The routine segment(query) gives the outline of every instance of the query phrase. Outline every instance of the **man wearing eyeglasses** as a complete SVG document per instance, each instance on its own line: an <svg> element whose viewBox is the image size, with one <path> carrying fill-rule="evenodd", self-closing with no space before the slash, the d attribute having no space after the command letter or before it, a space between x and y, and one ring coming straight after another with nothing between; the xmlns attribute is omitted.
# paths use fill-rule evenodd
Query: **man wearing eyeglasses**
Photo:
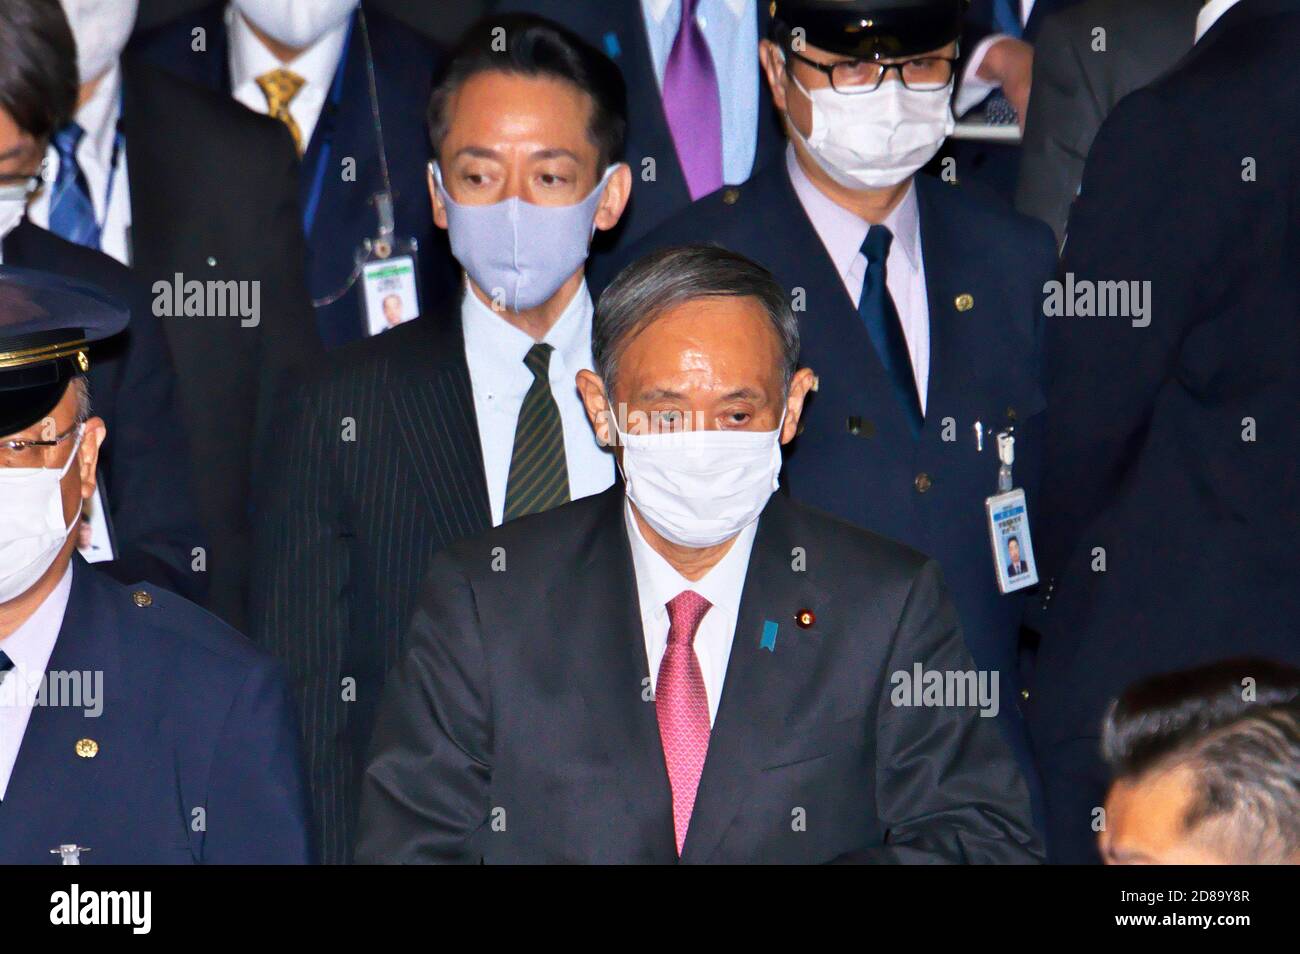
<svg viewBox="0 0 1300 954"><path fill-rule="evenodd" d="M1042 286L1054 273L1053 239L1047 227L941 180L915 173L931 159L952 127L951 96L965 0L776 0L771 35L761 43L760 58L789 139L785 159L756 174L749 182L702 199L628 251L628 261L657 247L711 240L763 264L777 276L801 322L802 361L818 374L819 385L784 469L792 496L936 557L952 590L977 667L998 673L1003 726L1028 775L1029 757L1019 713L1018 639L1023 598L999 592L984 503L998 488L997 433L1011 430L1016 438L1013 485L1025 488L1031 520L1038 493L1039 425L1044 404L1039 357Z"/></svg>
<svg viewBox="0 0 1300 954"><path fill-rule="evenodd" d="M0 864L74 864L301 863L310 860L309 818L293 707L284 673L271 657L195 605L150 584L126 586L93 569L74 551L80 515L95 491L98 455L106 434L105 422L90 412L91 344L121 335L129 315L119 303L94 286L32 270L0 265L0 819Z"/></svg>

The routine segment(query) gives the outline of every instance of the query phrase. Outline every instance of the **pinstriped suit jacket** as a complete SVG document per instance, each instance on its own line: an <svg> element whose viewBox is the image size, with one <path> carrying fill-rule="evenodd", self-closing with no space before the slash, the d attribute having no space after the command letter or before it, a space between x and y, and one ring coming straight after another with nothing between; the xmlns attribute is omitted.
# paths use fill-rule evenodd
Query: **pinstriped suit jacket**
<svg viewBox="0 0 1300 954"><path fill-rule="evenodd" d="M457 311L445 315L431 315L334 352L298 384L276 435L272 474L257 519L251 632L257 641L285 662L299 699L320 856L327 864L348 861L359 779L384 675L397 661L418 586L433 555L453 541L492 526L471 389Z"/></svg>

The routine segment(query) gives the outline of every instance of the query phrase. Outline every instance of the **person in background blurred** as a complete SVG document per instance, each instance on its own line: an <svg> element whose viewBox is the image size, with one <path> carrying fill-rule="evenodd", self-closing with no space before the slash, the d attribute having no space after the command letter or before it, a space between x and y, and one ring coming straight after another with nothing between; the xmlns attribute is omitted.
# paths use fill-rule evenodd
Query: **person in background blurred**
<svg viewBox="0 0 1300 954"><path fill-rule="evenodd" d="M52 135L72 118L78 95L76 48L58 0L0 0L0 262L50 272L100 287L131 310L129 331L90 348L91 366L86 377L95 396L95 412L106 422L108 435L99 451L96 493L83 514L84 557L126 584L144 580L199 601L207 590L207 573L194 571L194 549L207 547L193 501L187 439L176 402L176 379L159 319L154 315L146 289L129 270L104 253L68 241L31 223L25 215L33 194L50 187L38 176Z"/></svg>
<svg viewBox="0 0 1300 954"><path fill-rule="evenodd" d="M1266 661L1238 659L1149 678L1125 691L1108 711L1102 734L1103 751L1113 779L1106 801L1098 848L1107 864L1300 864L1300 669Z"/></svg>
<svg viewBox="0 0 1300 954"><path fill-rule="evenodd" d="M168 75L123 52L135 18L137 0L61 0L76 42L80 85L75 116L55 133L45 155L47 186L33 198L27 213L33 222L74 243L97 249L131 267L152 293L177 374L182 423L187 434L197 507L210 544L198 559L210 578L207 605L238 629L245 627L253 487L263 440L276 413L276 392L289 369L320 352L304 276L305 250L297 208L297 163L290 135L281 123L256 115L221 96Z"/></svg>
<svg viewBox="0 0 1300 954"><path fill-rule="evenodd" d="M636 185L622 226L609 237L615 241L598 240L593 249L593 262L612 257L699 198L728 185L739 185L764 166L780 161L784 143L780 119L762 75L757 44L768 32L771 19L769 0L601 0L593 3L568 0L497 0L496 10L534 13L565 26L613 59L623 74L627 90L628 139L626 152Z"/></svg>
<svg viewBox="0 0 1300 954"><path fill-rule="evenodd" d="M430 155L422 116L442 57L437 47L371 3L342 0L218 0L133 38L130 49L154 65L280 120L290 132L302 160L298 195L309 254L307 276L321 342L329 349L368 335L367 301L383 294L356 273L358 259L379 260L376 244L386 239L392 248L388 260L412 254L408 243L415 245L419 309L433 311L460 288L444 234L434 226L425 188L425 164ZM391 197L392 223L381 222L381 193ZM196 30L206 41L196 49Z"/></svg>

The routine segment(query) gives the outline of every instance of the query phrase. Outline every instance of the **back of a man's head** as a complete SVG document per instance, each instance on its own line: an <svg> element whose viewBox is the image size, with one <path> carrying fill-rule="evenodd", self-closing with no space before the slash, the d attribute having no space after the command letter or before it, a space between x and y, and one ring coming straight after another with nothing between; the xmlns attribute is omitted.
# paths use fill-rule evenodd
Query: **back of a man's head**
<svg viewBox="0 0 1300 954"><path fill-rule="evenodd" d="M1111 705L1103 728L1103 754L1113 774L1101 844L1107 861L1262 863L1300 863L1300 670L1265 660L1223 661L1193 670L1157 676L1133 686Z"/></svg>

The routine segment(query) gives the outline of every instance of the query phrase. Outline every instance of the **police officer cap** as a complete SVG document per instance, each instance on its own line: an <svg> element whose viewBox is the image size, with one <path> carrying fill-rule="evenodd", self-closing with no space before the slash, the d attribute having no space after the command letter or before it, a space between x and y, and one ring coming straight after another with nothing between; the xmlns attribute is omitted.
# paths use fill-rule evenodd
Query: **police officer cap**
<svg viewBox="0 0 1300 954"><path fill-rule="evenodd" d="M794 30L799 29L806 44L843 56L859 59L880 59L910 56L936 50L960 37L963 16L970 0L771 0L772 39L780 44L788 43Z"/></svg>
<svg viewBox="0 0 1300 954"><path fill-rule="evenodd" d="M22 431L46 416L59 403L70 379L89 369L89 344L125 330L130 314L124 306L96 286L37 271L0 265L0 437Z"/></svg>

